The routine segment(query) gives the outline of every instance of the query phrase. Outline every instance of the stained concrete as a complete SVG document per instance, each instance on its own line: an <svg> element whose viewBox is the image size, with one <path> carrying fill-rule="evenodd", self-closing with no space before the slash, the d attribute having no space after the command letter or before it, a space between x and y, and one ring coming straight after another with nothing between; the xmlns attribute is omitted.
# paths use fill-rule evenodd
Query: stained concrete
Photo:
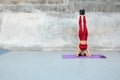
<svg viewBox="0 0 120 80"><path fill-rule="evenodd" d="M45 0L45 2L40 2L44 0L33 0L35 1L27 0L21 0L23 1L17 0L12 1L2 0L0 3L0 47L1 47L12 50L41 50L76 50L77 47L79 43L78 34L78 25L79 9L83 8L86 9L87 25L89 32L88 44L91 49L108 50L120 50L120 40L119 36L120 32L119 33L120 27L120 19L119 21L120 13L120 9L119 4L120 6L120 1L118 0L113 1L111 0L84 0L78 1L80 0L60 0L61 2L56 3L57 0L52 1L52 4L48 2L51 0ZM13 2L16 1L17 3Z"/></svg>
<svg viewBox="0 0 120 80"><path fill-rule="evenodd" d="M74 52L49 52L31 51L13 51L0 55L0 80L119 80L120 78L120 67L119 69L120 63L119 64L120 58L120 52L108 52L110 51L104 52L92 52L92 54L101 54L106 56L108 58L104 59L63 59L62 56L64 54L74 54Z"/></svg>

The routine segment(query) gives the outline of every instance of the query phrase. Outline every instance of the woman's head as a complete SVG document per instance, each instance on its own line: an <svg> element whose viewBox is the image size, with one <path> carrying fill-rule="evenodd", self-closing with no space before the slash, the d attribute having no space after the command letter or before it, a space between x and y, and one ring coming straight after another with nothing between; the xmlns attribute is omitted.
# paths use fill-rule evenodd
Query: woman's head
<svg viewBox="0 0 120 80"><path fill-rule="evenodd" d="M84 54L85 53L83 49L81 52L81 54Z"/></svg>
<svg viewBox="0 0 120 80"><path fill-rule="evenodd" d="M79 55L80 56L86 56L86 54L84 50L82 50Z"/></svg>
<svg viewBox="0 0 120 80"><path fill-rule="evenodd" d="M85 15L85 10L83 9L81 9L79 13L81 15Z"/></svg>

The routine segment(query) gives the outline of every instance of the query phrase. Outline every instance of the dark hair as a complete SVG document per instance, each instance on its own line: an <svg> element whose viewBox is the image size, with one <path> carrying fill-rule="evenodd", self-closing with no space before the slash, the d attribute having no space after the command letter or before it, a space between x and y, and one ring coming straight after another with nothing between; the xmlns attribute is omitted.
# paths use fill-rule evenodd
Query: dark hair
<svg viewBox="0 0 120 80"><path fill-rule="evenodd" d="M79 11L80 16L81 15L85 15L85 10L83 9Z"/></svg>
<svg viewBox="0 0 120 80"><path fill-rule="evenodd" d="M83 55L81 55L82 51L81 51L78 56L81 56ZM86 56L86 53L84 51L84 55L82 56L85 56Z"/></svg>

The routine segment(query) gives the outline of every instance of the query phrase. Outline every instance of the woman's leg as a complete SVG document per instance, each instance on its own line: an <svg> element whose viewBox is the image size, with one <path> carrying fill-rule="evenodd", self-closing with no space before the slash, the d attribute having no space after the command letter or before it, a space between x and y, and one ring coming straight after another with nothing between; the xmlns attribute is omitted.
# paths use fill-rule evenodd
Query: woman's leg
<svg viewBox="0 0 120 80"><path fill-rule="evenodd" d="M86 41L87 41L88 35L88 30L86 24L86 17L84 15L83 19L84 25L84 36L86 37ZM90 51L88 47L88 45L86 50L87 52L87 56L90 57L91 55Z"/></svg>
<svg viewBox="0 0 120 80"><path fill-rule="evenodd" d="M83 19L82 19L82 16L79 17L79 38L81 40L84 36L85 40L87 40L87 37L88 37L88 30L86 25L86 17L85 16L83 16ZM82 22L83 22L83 25L85 25L82 27ZM82 30L83 27L85 28ZM83 21L82 20L83 20Z"/></svg>
<svg viewBox="0 0 120 80"><path fill-rule="evenodd" d="M82 33L82 16L79 16L79 31L78 36L79 34L79 39L81 39ZM79 47L79 45L77 51L76 56L80 56L79 55L81 51Z"/></svg>
<svg viewBox="0 0 120 80"><path fill-rule="evenodd" d="M81 41L82 35L82 16L80 16L79 19L79 38Z"/></svg>
<svg viewBox="0 0 120 80"><path fill-rule="evenodd" d="M85 16L83 17L84 29L83 34L87 42L88 34L88 30L86 24L86 17Z"/></svg>

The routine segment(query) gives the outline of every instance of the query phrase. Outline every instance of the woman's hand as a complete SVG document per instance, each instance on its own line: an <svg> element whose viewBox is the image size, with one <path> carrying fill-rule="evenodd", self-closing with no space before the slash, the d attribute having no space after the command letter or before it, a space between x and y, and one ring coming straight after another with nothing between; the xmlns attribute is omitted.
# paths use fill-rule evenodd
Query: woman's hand
<svg viewBox="0 0 120 80"><path fill-rule="evenodd" d="M91 57L91 53L87 53L89 54L86 56Z"/></svg>
<svg viewBox="0 0 120 80"><path fill-rule="evenodd" d="M79 55L79 53L76 53L77 58Z"/></svg>

